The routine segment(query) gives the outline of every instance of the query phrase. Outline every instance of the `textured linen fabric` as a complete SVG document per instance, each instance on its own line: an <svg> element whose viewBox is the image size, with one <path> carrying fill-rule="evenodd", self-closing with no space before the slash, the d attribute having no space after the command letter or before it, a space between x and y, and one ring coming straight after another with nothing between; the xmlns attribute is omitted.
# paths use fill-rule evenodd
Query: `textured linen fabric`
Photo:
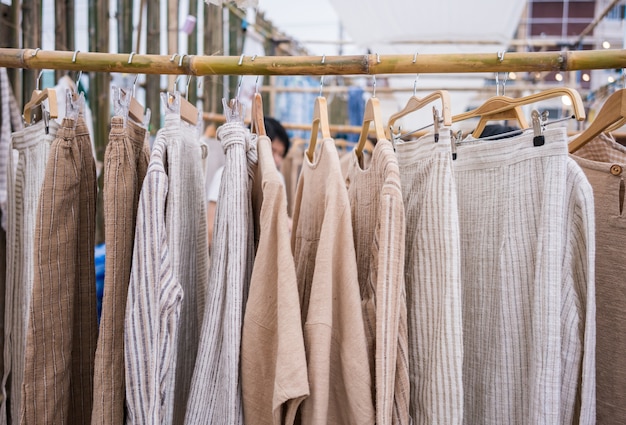
<svg viewBox="0 0 626 425"><path fill-rule="evenodd" d="M105 262L105 280L100 325L95 359L94 382L94 406L91 424L120 424L124 422L125 377L124 354L124 321L128 289L130 279L136 216L139 196L149 158L149 150L145 143L146 130L129 119L125 127L123 117L113 117L109 138L104 157L104 182L103 186L105 239L107 250Z"/></svg>
<svg viewBox="0 0 626 425"><path fill-rule="evenodd" d="M168 193L168 178L165 167L167 160L166 140L158 134L151 153L149 166L141 190L137 214L131 275L128 291L124 329L124 343L126 390L127 424L171 424L173 418L174 386L179 322L183 291L172 266L166 226L165 210Z"/></svg>
<svg viewBox="0 0 626 425"><path fill-rule="evenodd" d="M94 258L96 193L95 167L87 127L80 115L75 130L73 120L65 118L50 149L37 210L34 255L35 272L29 314L25 354L24 381L22 388L21 424L53 423L58 424L89 424L92 408L93 370L97 329Z"/></svg>
<svg viewBox="0 0 626 425"><path fill-rule="evenodd" d="M56 135L59 126L55 121L51 121L46 135L44 121L39 122L13 134L9 152L17 152L17 163L13 164L14 154L8 156L8 196L11 201L7 206L8 223L7 240L7 263L5 325L4 374L2 383L3 399L1 408L3 413L7 410L7 397L10 397L11 412L8 418L9 423L18 422L21 405L21 390L23 379L27 323L34 276L34 262L33 254L35 238L35 225L40 192L44 177L50 147Z"/></svg>
<svg viewBox="0 0 626 425"><path fill-rule="evenodd" d="M545 144L535 148L532 133L501 140L463 142L457 146L457 157L453 165L458 194L463 279L464 385L464 422L468 424L595 424L595 294L594 273L595 239L593 192L581 168L568 155L565 128L549 128L544 131Z"/></svg>
<svg viewBox="0 0 626 425"><path fill-rule="evenodd" d="M626 295L625 286L626 266L624 250L626 243L626 215L624 211L624 178L626 167L626 148L607 135L601 134L574 153L572 157L583 170L593 188L595 205L596 241L595 273L596 283L596 364L597 424L626 424L626 336L623 331L626 326Z"/></svg>
<svg viewBox="0 0 626 425"><path fill-rule="evenodd" d="M302 424L373 424L375 420L373 389L361 303L348 195L341 172L338 155L332 139L320 140L314 164L305 157L297 188L291 241L297 276L308 369L310 396L302 402L296 422Z"/></svg>
<svg viewBox="0 0 626 425"><path fill-rule="evenodd" d="M221 424L228 425L243 424L243 415L240 367L240 354L243 317L254 256L254 225L251 214L251 201L249 176L253 175L256 162L256 148L250 145L249 132L241 123L233 122L219 126L217 133L225 152L225 162L217 205L206 308L202 324L198 360L195 367L185 420L185 424Z"/></svg>
<svg viewBox="0 0 626 425"><path fill-rule="evenodd" d="M271 425L292 424L298 407L303 399L309 395L306 358L302 330L299 300L294 261L291 251L285 190L272 156L271 141L266 137L258 137L258 165L253 187L254 195L261 198L259 244L250 283L250 288L244 316L241 347L241 366L244 418L246 424L267 424Z"/></svg>
<svg viewBox="0 0 626 425"><path fill-rule="evenodd" d="M285 186L287 195L288 215L292 218L294 208L297 186L303 163L304 153L307 147L303 139L292 140L292 145L288 151L281 165L280 171L285 180Z"/></svg>
<svg viewBox="0 0 626 425"><path fill-rule="evenodd" d="M12 153L10 147L11 135L13 131L18 131L23 128L22 119L20 115L18 106L12 91L6 67L0 68L0 208L1 224L3 229L7 231L7 185L8 171L14 171L7 168L9 157Z"/></svg>
<svg viewBox="0 0 626 425"><path fill-rule="evenodd" d="M351 158L346 179L351 209L354 241L366 334L368 341L370 365L375 380L376 424L409 424L409 398L410 392L406 296L404 270L405 252L405 213L397 158L390 142L386 140L379 140L371 156L370 165L363 170L354 151L345 155Z"/></svg>
<svg viewBox="0 0 626 425"><path fill-rule="evenodd" d="M448 128L441 128L437 144L432 133L417 140L396 145L406 217L405 279L407 297L410 375L411 389L410 414L414 424L459 424L463 422L463 329L461 307L460 241L456 187L452 170L451 143Z"/></svg>

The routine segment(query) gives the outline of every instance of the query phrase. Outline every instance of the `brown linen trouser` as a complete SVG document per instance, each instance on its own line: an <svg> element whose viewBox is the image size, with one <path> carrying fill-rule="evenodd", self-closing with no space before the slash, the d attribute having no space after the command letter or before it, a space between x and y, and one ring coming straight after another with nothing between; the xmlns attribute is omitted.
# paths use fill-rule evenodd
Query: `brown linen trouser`
<svg viewBox="0 0 626 425"><path fill-rule="evenodd" d="M100 324L95 361L94 384L94 400L92 418L92 425L116 425L124 423L125 388L124 346L124 323L129 281L130 277L138 199L149 160L149 151L145 146L145 129L129 121L125 128L122 117L113 117L111 129L104 159L104 185L103 185L106 255L105 270L105 280Z"/></svg>
<svg viewBox="0 0 626 425"><path fill-rule="evenodd" d="M97 331L94 254L95 230L96 172L87 128L81 115L74 130L72 119L65 119L51 147L38 206L34 248L35 271L26 345L24 383L22 389L21 424L86 424L90 422L92 408L93 370Z"/></svg>

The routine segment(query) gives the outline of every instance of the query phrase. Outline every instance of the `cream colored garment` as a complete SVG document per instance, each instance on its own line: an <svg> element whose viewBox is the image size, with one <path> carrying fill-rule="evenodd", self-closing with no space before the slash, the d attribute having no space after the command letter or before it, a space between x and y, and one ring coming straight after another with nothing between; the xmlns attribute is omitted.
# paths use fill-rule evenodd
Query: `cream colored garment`
<svg viewBox="0 0 626 425"><path fill-rule="evenodd" d="M254 183L253 196L261 198L260 220L260 237L251 279L243 326L241 348L241 367L244 414L244 423L254 425L269 425L292 424L298 407L303 399L309 395L309 389L298 293L294 262L291 251L285 190L272 156L271 141L266 137L259 137L258 142L258 165Z"/></svg>
<svg viewBox="0 0 626 425"><path fill-rule="evenodd" d="M305 157L296 195L291 243L295 261L301 307L311 395L301 403L298 423L321 425L366 425L375 423L375 415L372 397L372 384L360 297L349 202L346 188L341 172L338 155L332 139L320 141L314 164Z"/></svg>
<svg viewBox="0 0 626 425"><path fill-rule="evenodd" d="M391 424L409 424L409 395L410 391L406 297L404 273L405 214L397 159L390 141L379 140L369 161L369 165L362 169L354 151L344 155L349 159L346 180L350 202L359 280L366 334L368 341L370 367L375 378L376 424L380 425Z"/></svg>
<svg viewBox="0 0 626 425"><path fill-rule="evenodd" d="M624 209L626 162L626 147L615 142L612 137L602 134L574 153L571 157L581 166L593 189L594 194L596 226L596 302L597 306L596 319L596 366L597 424L626 424L626 334L624 330L626 326L626 217Z"/></svg>

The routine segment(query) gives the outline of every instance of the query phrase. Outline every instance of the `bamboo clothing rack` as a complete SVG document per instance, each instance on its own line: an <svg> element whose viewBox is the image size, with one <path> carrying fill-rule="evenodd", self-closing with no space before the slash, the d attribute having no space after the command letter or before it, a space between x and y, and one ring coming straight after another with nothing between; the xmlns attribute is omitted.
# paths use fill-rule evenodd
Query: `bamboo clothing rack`
<svg viewBox="0 0 626 425"><path fill-rule="evenodd" d="M11 68L38 69L55 69L71 71L102 72L116 72L142 74L178 74L202 76L215 75L379 75L388 74L504 72L573 71L578 70L626 68L626 49L612 50L593 50L546 52L525 52L495 53L387 55L370 54L366 55L335 56L218 56L160 55L58 51L48 51L37 49L22 49L0 48L0 66Z"/></svg>

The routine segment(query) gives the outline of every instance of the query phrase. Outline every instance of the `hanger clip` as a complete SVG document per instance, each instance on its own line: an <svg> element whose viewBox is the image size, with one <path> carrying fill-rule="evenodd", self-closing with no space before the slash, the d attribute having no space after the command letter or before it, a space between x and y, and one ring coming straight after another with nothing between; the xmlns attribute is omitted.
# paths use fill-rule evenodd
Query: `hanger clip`
<svg viewBox="0 0 626 425"><path fill-rule="evenodd" d="M536 147L543 146L545 142L545 138L543 134L544 127L546 122L548 118L549 112L545 110L541 115L537 109L533 109L531 113L532 124L533 132L533 145Z"/></svg>
<svg viewBox="0 0 626 425"><path fill-rule="evenodd" d="M435 143L438 143L439 139L440 125L443 120L439 114L439 112L436 107L433 106L432 110L433 114L434 132L434 139Z"/></svg>
<svg viewBox="0 0 626 425"><path fill-rule="evenodd" d="M456 160L457 158L457 143L461 141L463 137L463 131L459 129L455 135L450 129L452 137L451 148L452 160Z"/></svg>

